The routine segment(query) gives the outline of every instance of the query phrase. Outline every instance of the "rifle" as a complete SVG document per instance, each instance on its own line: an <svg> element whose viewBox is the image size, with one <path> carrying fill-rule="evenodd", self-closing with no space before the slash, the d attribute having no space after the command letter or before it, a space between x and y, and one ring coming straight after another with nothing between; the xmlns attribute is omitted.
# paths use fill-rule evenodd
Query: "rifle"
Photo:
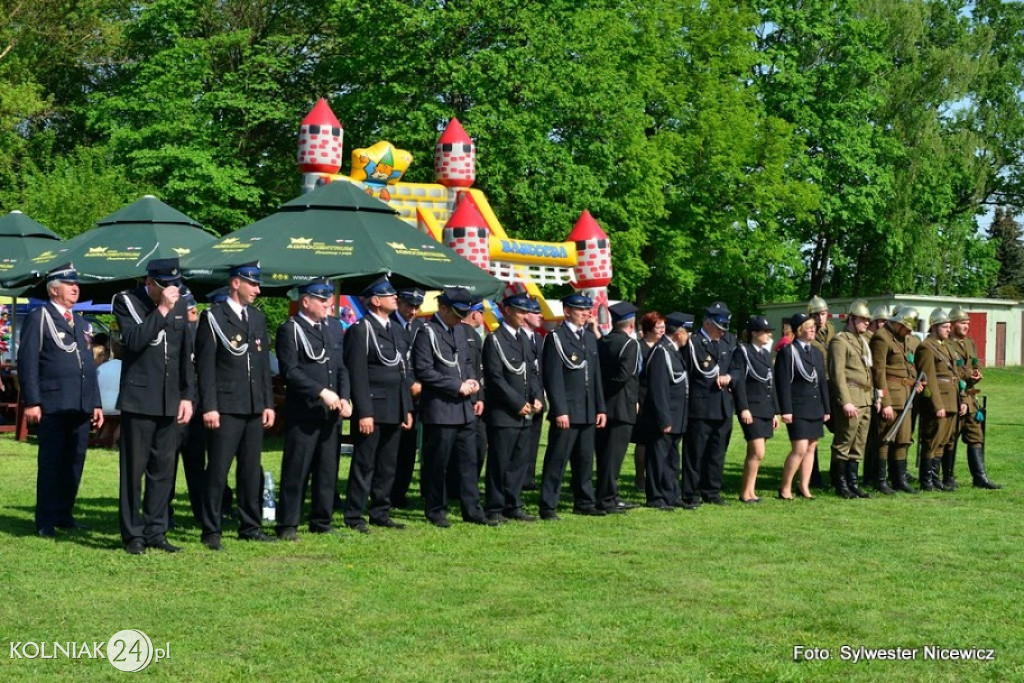
<svg viewBox="0 0 1024 683"><path fill-rule="evenodd" d="M917 377L914 384L910 389L908 397L903 406L900 416L889 431L883 438L883 443L891 443L894 439L902 423L908 416L910 412L910 408L919 389L923 385L925 378L925 374L922 370Z"/></svg>

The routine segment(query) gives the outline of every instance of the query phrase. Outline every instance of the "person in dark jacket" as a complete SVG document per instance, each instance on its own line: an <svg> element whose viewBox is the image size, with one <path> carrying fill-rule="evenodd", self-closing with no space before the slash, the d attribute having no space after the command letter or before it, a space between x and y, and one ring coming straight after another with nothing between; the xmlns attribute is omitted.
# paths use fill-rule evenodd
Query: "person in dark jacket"
<svg viewBox="0 0 1024 683"><path fill-rule="evenodd" d="M791 451L785 462L778 497L785 500L792 500L792 484L798 469L800 473L798 494L811 500L810 485L816 446L824 431L824 422L829 419L830 397L824 358L814 344L816 328L813 319L806 314L798 313L792 317L790 323L794 333L794 342L779 351L775 363L775 375L779 407L791 441Z"/></svg>
<svg viewBox="0 0 1024 683"><path fill-rule="evenodd" d="M523 320L522 330L535 359L534 363L539 376L543 377L541 354L544 331L544 322L542 310L539 302L534 298L529 299L530 310ZM534 414L530 429L530 438L527 455L527 463L524 472L524 479L523 490L533 491L537 489L537 483L536 470L539 447L544 425L544 416L546 409L546 399L542 391L541 402L541 410Z"/></svg>
<svg viewBox="0 0 1024 683"><path fill-rule="evenodd" d="M103 415L92 350L85 337L86 322L71 310L80 297L77 272L69 262L46 275L48 302L28 314L22 327L17 362L26 422L37 425L38 444L35 522L37 534L45 538L56 538L56 528L73 530L83 528L74 518L73 511L84 467L90 427L102 428Z"/></svg>
<svg viewBox="0 0 1024 683"><path fill-rule="evenodd" d="M500 522L510 520L535 521L535 517L524 512L521 494L527 460L532 422L536 413L540 412L543 389L531 349L522 330L522 321L530 309L530 296L516 294L505 298L502 305L503 323L484 340L483 355L485 398L485 418L488 434L488 451L485 486L485 511L491 520Z"/></svg>
<svg viewBox="0 0 1024 683"><path fill-rule="evenodd" d="M756 477L766 449L766 441L772 437L778 425L778 404L775 391L771 353L773 328L765 317L757 315L750 317L747 324L748 341L740 343L739 349L743 362L744 380L736 384L734 394L739 420L747 445L739 500L744 503L757 503L761 501L756 492Z"/></svg>
<svg viewBox="0 0 1024 683"><path fill-rule="evenodd" d="M124 353L117 406L121 414L119 518L122 538L126 551L131 554L143 554L148 546L175 553L182 549L166 541L169 518L167 511L173 487L175 456L180 437L180 426L190 422L195 396L195 371L191 361L193 344L185 300L180 294L181 277L177 258L151 260L147 265L147 277L144 285L115 295L112 308L121 335ZM143 477L146 483L144 500L141 493Z"/></svg>
<svg viewBox="0 0 1024 683"><path fill-rule="evenodd" d="M211 550L221 550L221 507L224 488L232 462L236 460L236 488L239 516L238 536L242 540L267 542L278 540L262 530L262 481L261 458L264 430L272 427L275 419L269 344L265 314L252 305L260 293L261 275L257 261L232 267L229 272L229 296L223 303L212 306L202 313L197 330L195 351L201 409L208 434L208 460L201 541Z"/></svg>
<svg viewBox="0 0 1024 683"><path fill-rule="evenodd" d="M333 504L337 486L338 446L341 420L351 415L349 376L343 361L343 340L335 337L326 323L334 297L334 287L326 280L314 280L298 288L299 312L279 327L276 337L276 350L281 374L286 384L284 408L285 440L282 460L276 532L279 538L295 542L303 505L303 493L312 473L310 531L314 533L332 533Z"/></svg>
<svg viewBox="0 0 1024 683"><path fill-rule="evenodd" d="M637 306L623 300L609 307L613 325L612 330L598 341L598 346L607 418L606 428L596 431L597 506L609 513L622 513L636 506L622 500L619 494L618 480L622 465L638 416L638 396L642 363L641 343L635 338Z"/></svg>
<svg viewBox="0 0 1024 683"><path fill-rule="evenodd" d="M415 287L398 290L397 310L389 315L396 332L402 336L407 349L406 366L406 380L413 402L412 413L415 419L416 409L416 402L421 389L411 370L411 351L414 338L424 324L423 320L417 317L424 300L424 291ZM415 468L420 425L414 420L409 428L402 430L399 439L398 455L395 476L391 494L391 505L396 508L405 508L409 505L407 499Z"/></svg>

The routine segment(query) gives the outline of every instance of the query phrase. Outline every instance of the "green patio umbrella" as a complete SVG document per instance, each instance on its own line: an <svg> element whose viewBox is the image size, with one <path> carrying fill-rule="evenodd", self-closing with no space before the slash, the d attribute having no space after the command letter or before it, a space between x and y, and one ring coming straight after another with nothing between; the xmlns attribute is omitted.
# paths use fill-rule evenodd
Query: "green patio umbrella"
<svg viewBox="0 0 1024 683"><path fill-rule="evenodd" d="M347 182L337 180L285 204L274 214L229 234L217 242L195 252L181 262L186 278L200 282L223 284L231 266L259 260L263 275L263 289L288 288L318 277L344 280L343 289L350 292L359 291L367 283L386 273L398 286L419 285L431 290L449 286L464 286L479 296L495 296L504 286L501 281L400 219L394 209Z"/></svg>
<svg viewBox="0 0 1024 683"><path fill-rule="evenodd" d="M47 260L39 257L31 260L27 268L14 268L2 282L4 286L17 287L34 283L27 293L42 294L41 278L47 271L69 261L76 267L83 291L89 298L104 299L131 285L135 279L145 275L148 260L159 258L185 257L200 247L215 242L216 238L204 230L198 222L152 196L148 195L100 220L95 227L62 244L56 254Z"/></svg>
<svg viewBox="0 0 1024 683"><path fill-rule="evenodd" d="M47 260L56 256L57 251L62 247L59 236L17 209L0 218L0 281L6 281L8 273L24 269L35 259ZM20 296L27 287L23 286L16 288L1 288L0 295Z"/></svg>

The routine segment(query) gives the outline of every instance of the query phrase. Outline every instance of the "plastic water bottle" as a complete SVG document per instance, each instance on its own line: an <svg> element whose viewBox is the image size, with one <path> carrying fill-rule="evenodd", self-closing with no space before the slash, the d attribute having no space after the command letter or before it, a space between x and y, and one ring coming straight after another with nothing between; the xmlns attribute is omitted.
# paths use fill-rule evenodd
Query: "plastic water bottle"
<svg viewBox="0 0 1024 683"><path fill-rule="evenodd" d="M264 521L276 521L275 487L273 478L270 471L264 471L264 477L263 500L263 511L262 515Z"/></svg>

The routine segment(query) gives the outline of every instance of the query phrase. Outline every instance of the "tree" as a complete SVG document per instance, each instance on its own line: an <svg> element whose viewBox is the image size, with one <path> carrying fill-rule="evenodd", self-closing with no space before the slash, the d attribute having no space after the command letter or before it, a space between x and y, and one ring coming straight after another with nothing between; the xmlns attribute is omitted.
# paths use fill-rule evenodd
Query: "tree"
<svg viewBox="0 0 1024 683"><path fill-rule="evenodd" d="M1012 212L1001 207L996 209L993 222L989 228L989 239L995 243L996 258L999 263L999 268L992 294L994 296L1016 299L1024 299L1024 244L1021 240L1024 233L1020 224L1016 220Z"/></svg>

